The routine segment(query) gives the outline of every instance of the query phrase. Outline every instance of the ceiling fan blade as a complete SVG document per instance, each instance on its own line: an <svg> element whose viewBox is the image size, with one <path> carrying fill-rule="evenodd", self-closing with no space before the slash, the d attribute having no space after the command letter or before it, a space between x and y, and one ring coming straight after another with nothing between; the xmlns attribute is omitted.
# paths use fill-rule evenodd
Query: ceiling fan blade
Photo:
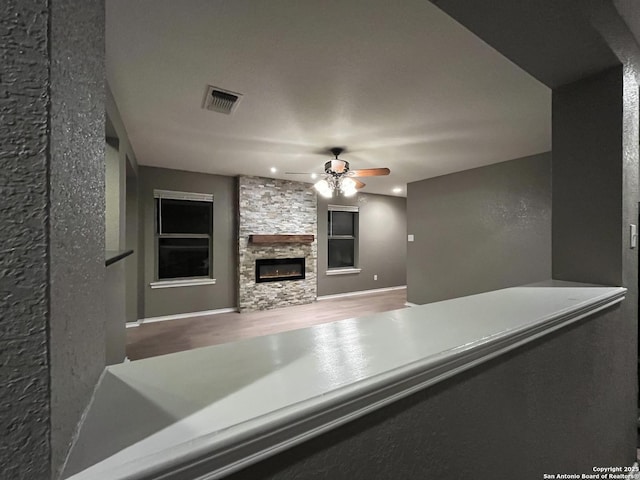
<svg viewBox="0 0 640 480"><path fill-rule="evenodd" d="M356 189L360 189L367 185L366 184L359 180L355 179L353 179L356 185L355 187Z"/></svg>
<svg viewBox="0 0 640 480"><path fill-rule="evenodd" d="M390 168L371 168L369 169L350 170L348 173L349 176L356 177L381 176L390 175Z"/></svg>

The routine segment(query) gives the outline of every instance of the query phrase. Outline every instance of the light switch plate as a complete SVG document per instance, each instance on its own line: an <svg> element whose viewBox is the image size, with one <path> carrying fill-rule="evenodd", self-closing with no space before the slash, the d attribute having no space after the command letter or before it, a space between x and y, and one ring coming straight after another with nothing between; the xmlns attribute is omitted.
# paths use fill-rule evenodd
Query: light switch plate
<svg viewBox="0 0 640 480"><path fill-rule="evenodd" d="M637 231L637 225L634 224L630 224L630 248L633 248L632 249L637 247L637 238L638 240Z"/></svg>
<svg viewBox="0 0 640 480"><path fill-rule="evenodd" d="M414 240L414 235L412 234L408 234L408 242L413 242Z"/></svg>

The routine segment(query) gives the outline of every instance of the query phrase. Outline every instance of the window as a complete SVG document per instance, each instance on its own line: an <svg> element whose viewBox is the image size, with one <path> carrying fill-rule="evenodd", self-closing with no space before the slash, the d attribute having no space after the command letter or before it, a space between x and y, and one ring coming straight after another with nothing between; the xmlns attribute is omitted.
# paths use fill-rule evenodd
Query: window
<svg viewBox="0 0 640 480"><path fill-rule="evenodd" d="M211 262L213 223L213 195L154 190L156 218L156 280L165 280L211 278L212 269Z"/></svg>
<svg viewBox="0 0 640 480"><path fill-rule="evenodd" d="M329 205L328 218L328 269L355 269L357 261L357 242L358 220L358 207L348 206Z"/></svg>

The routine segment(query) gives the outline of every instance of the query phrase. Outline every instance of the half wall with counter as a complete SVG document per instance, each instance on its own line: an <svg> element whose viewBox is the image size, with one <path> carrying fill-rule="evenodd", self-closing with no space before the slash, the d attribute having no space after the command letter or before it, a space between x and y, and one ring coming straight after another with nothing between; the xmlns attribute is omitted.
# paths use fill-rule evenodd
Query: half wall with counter
<svg viewBox="0 0 640 480"><path fill-rule="evenodd" d="M561 282L510 288L228 344L157 357L107 368L67 465L66 476L78 480L223 478L542 478L543 472L586 472L594 465L632 465L635 457L627 438L634 430L627 420L635 392L620 376L634 359L623 344L627 330L634 327L617 314L626 289Z"/></svg>

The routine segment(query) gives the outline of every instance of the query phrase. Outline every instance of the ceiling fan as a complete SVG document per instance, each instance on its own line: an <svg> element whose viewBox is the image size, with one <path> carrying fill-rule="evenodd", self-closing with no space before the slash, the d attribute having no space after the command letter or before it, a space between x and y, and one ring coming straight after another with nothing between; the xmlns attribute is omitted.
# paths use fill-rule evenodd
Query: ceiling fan
<svg viewBox="0 0 640 480"><path fill-rule="evenodd" d="M331 198L334 192L339 192L348 197L353 195L367 184L353 177L385 176L390 174L390 168L373 168L367 169L351 170L349 162L338 158L346 149L339 147L334 147L328 150L333 154L335 158L325 163L324 168L324 178L315 183L314 187L318 193L327 198ZM287 174L301 174L298 172L284 172Z"/></svg>

